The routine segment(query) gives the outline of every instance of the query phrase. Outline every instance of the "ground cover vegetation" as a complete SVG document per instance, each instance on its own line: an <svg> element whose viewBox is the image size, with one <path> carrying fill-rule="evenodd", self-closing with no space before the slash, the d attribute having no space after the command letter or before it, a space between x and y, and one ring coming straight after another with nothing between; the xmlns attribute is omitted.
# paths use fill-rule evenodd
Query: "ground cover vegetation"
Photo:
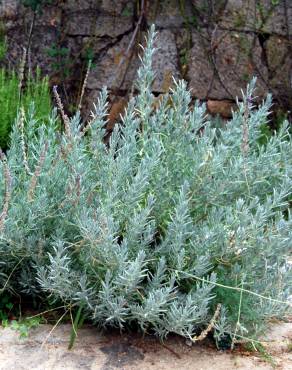
<svg viewBox="0 0 292 370"><path fill-rule="evenodd" d="M4 68L0 70L0 113L1 117L0 128L0 147L5 151L9 146L9 139L12 126L17 116L17 113L21 105L25 110L29 109L30 105L34 104L35 108L35 115L36 119L45 122L52 109L50 91L47 78L42 78L40 75L40 70L37 70L35 76L28 74L27 78L24 80L22 75Z"/></svg>
<svg viewBox="0 0 292 370"><path fill-rule="evenodd" d="M99 326L134 327L163 338L169 333L176 333L194 341L202 339L211 331L217 342L227 341L233 346L237 341L256 338L271 317L285 317L291 308L291 266L288 256L292 243L292 220L290 210L292 183L292 147L287 120L283 123L279 131L260 144L262 140L262 125L268 123L272 100L270 95L256 109L254 101L256 79L251 81L230 121L223 128L215 128L207 116L204 104L191 104L191 96L184 81L175 82L172 90L162 98L159 107L153 111L155 97L150 93L154 75L151 68L155 31L151 28L136 82L137 95L131 98L120 125L116 125L108 143L104 139L107 116L107 89L102 90L93 110L91 119L85 126L78 113L70 119L65 115L56 87L54 92L65 129L60 133L56 109L43 125L34 106L20 108L12 133L10 149L1 156L0 200L3 207L0 222L0 294L16 294L37 301L44 301L51 307L64 306L64 315L75 312L74 333L85 319Z"/></svg>

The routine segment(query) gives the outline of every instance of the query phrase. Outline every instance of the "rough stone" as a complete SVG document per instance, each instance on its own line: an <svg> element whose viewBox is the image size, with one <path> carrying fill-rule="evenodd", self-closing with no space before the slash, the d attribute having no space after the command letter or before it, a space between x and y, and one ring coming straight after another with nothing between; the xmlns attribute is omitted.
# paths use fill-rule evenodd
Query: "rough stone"
<svg viewBox="0 0 292 370"><path fill-rule="evenodd" d="M28 34L32 24L34 16L34 14L30 7L25 7L18 1L17 3L18 5L14 7L5 5L5 11L1 13L1 4L0 7L0 19L3 19L5 25L5 29L8 31L12 29L16 30L21 27L24 28L26 33ZM61 23L62 8L51 5L46 5L42 10L42 11L37 13L34 20L34 31L36 31L38 27L60 27ZM9 17L6 16L9 15Z"/></svg>
<svg viewBox="0 0 292 370"><path fill-rule="evenodd" d="M229 0L208 0L210 1L202 0L192 0L193 7L192 12L193 16L191 19L193 25L199 28L204 27L202 28L210 27L212 28L217 27L221 19L222 15L229 3Z"/></svg>
<svg viewBox="0 0 292 370"><path fill-rule="evenodd" d="M125 97L115 97L111 105L110 111L109 111L107 128L108 130L112 130L116 122L120 120L120 116L123 114L127 105L128 101Z"/></svg>
<svg viewBox="0 0 292 370"><path fill-rule="evenodd" d="M170 28L180 28L187 22L186 18L190 12L190 6L188 1L184 3L185 8L181 8L181 4L179 7L177 0L169 0L167 1L158 1L154 3L149 2L147 9L147 19L150 24L155 22L156 27L161 29Z"/></svg>
<svg viewBox="0 0 292 370"><path fill-rule="evenodd" d="M87 12L77 12L73 14L72 13L67 22L66 32L68 36L88 36L93 35L97 37L109 36L113 38L122 35L131 30L132 26L132 21L130 17L116 17L108 15L90 14Z"/></svg>
<svg viewBox="0 0 292 370"><path fill-rule="evenodd" d="M227 119L232 117L232 110L235 110L236 106L234 102L226 100L221 100L223 101L217 100L213 100L209 99L207 102L207 108L209 113L213 115L219 115L223 118Z"/></svg>
<svg viewBox="0 0 292 370"><path fill-rule="evenodd" d="M39 27L38 30L40 32L32 34L32 39L30 51L29 56L29 66L39 66L44 74L52 73L52 64L56 60L49 56L48 52L51 47L57 42L57 37L58 37L56 29L53 27ZM24 32L22 27L16 30L12 29L8 34L9 43L8 44L8 53L7 59L10 65L18 68L23 54L23 48L27 46L27 34ZM40 45L42 46L40 49Z"/></svg>
<svg viewBox="0 0 292 370"><path fill-rule="evenodd" d="M235 32L227 32L219 29L215 34L212 35L212 40L208 39L208 33L203 38L201 34L195 33L192 36L193 46L189 63L188 79L194 96L201 99L207 98L220 100L227 99L234 99L238 96L241 96L241 89L245 89L247 82L255 75L259 75L257 86L259 95L265 95L266 87L264 80L267 79L268 71L262 59L262 49L259 44L258 39L249 34L243 34Z"/></svg>
<svg viewBox="0 0 292 370"><path fill-rule="evenodd" d="M281 100L292 99L292 91L291 87L292 79L292 57L290 53L291 51L289 41L281 37L271 36L266 42L265 48L266 50L267 61L269 68L269 77L270 75L269 84L271 87L273 93L280 97Z"/></svg>
<svg viewBox="0 0 292 370"><path fill-rule="evenodd" d="M172 84L172 78L178 79L180 76L178 69L178 54L176 46L175 37L173 33L169 30L163 30L158 32L157 39L155 45L157 49L156 53L154 55L152 65L155 72L155 78L154 82L152 86L153 91L162 93L167 92L169 88Z"/></svg>
<svg viewBox="0 0 292 370"><path fill-rule="evenodd" d="M77 88L82 82L84 68L90 55L93 60L93 68L90 75L84 101L94 98L103 85L107 85L114 95L125 96L132 86L139 65L137 44L144 40L146 25L155 24L158 34L156 45L159 49L154 56L153 67L156 73L153 90L158 93L167 92L172 83L172 78L187 78L194 97L209 101L224 100L234 100L236 96L241 96L241 91L253 75L258 76L258 94L261 99L269 90L290 108L292 103L291 70L292 0L207 0L179 1L175 0L153 1L145 1L146 7L140 29L129 53L126 52L140 16L138 2L134 0L68 0L64 1L54 1L42 8L42 12L38 12L35 21L29 57L29 67L33 68L37 65L57 83L65 81L67 90ZM7 38L8 50L5 60L0 63L4 66L15 67L19 65L24 49L27 45L33 14L30 8L25 8L19 0L0 0L0 16L1 26ZM66 50L65 57L54 57L47 52L54 47ZM70 76L62 77L67 67L63 65L70 62ZM56 63L59 63L59 73L56 73Z"/></svg>
<svg viewBox="0 0 292 370"><path fill-rule="evenodd" d="M34 21L34 29L37 29L39 27L59 27L61 24L61 19L62 11L61 7L57 7L53 5L46 5L42 10L36 14ZM11 25L12 27L17 27L25 25L27 29L27 32L29 32L31 26L34 18L34 13L30 7L24 7L23 5L19 7L19 13L22 14L22 17L18 17L15 23L15 19Z"/></svg>
<svg viewBox="0 0 292 370"><path fill-rule="evenodd" d="M109 13L113 15L126 16L132 16L134 12L134 3L133 1L125 0L112 0L110 1L106 0L102 0L101 9L104 11Z"/></svg>
<svg viewBox="0 0 292 370"><path fill-rule="evenodd" d="M292 27L292 3L290 0L286 1L281 0L271 13L271 14L267 19L263 27L263 31L272 34L276 34L288 37L290 35L291 37Z"/></svg>
<svg viewBox="0 0 292 370"><path fill-rule="evenodd" d="M288 21L288 28L292 21L292 5L291 1L283 2L285 1L279 1L274 3L270 0L252 0L248 1L244 0L228 0L220 18L219 25L220 27L232 30L253 32L268 33L270 34L275 33L280 35L287 36L288 32L286 19Z"/></svg>
<svg viewBox="0 0 292 370"><path fill-rule="evenodd" d="M114 45L108 48L103 56L95 64L97 65L93 69L89 78L87 87L92 90L95 89L100 90L103 86L107 86L110 90L125 90L130 88L135 77L137 68L139 64L136 57L132 59L125 55L125 51L129 45L132 35L130 34L125 36ZM119 66L121 60L123 60L122 65Z"/></svg>
<svg viewBox="0 0 292 370"><path fill-rule="evenodd" d="M95 0L66 0L60 4L60 8L61 8L66 11L67 15L69 16L71 12L81 11L89 9L93 9L96 7L97 3L97 1Z"/></svg>
<svg viewBox="0 0 292 370"><path fill-rule="evenodd" d="M232 29L238 31L247 31L256 32L262 25L262 18L259 11L255 0L248 1L242 0L228 0L224 9L222 16L219 21L220 27L228 29Z"/></svg>
<svg viewBox="0 0 292 370"><path fill-rule="evenodd" d="M88 83L88 88L93 89L101 89L105 84L111 90L120 89L124 90L130 88L136 76L136 72L140 62L135 58L130 59L126 57L125 52L130 42L132 34L124 36L116 45L108 49L104 57L98 62L96 67L93 71ZM172 32L168 30L163 30L158 32L155 47L159 50L154 54L152 66L155 73L155 79L152 86L153 91L161 93L166 92L172 84L172 77L179 78L179 75L177 67L177 51L175 42L175 38ZM120 65L121 58L123 61L122 65Z"/></svg>

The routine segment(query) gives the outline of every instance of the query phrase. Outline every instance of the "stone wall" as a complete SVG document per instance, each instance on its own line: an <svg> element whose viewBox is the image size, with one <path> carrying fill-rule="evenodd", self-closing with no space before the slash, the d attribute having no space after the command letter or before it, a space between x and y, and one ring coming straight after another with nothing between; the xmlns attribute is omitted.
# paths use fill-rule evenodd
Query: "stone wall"
<svg viewBox="0 0 292 370"><path fill-rule="evenodd" d="M155 23L158 31L157 46L159 50L155 55L153 63L156 73L153 90L157 94L167 91L172 82L172 77L186 79L189 83L193 96L207 101L209 110L213 113L218 113L228 117L236 97L241 95L241 91L253 75L258 76L258 97L264 96L268 91L272 92L278 105L284 109L290 109L292 105L292 0L286 0L139 0L66 0L60 1L34 0L42 4L36 12L30 6L33 0L2 0L0 7L0 19L8 45L8 51L2 64L18 67L22 56L24 47L29 49L27 67L33 70L38 64L44 73L48 73L52 84L58 84L68 108L77 104L89 59L92 63L84 100L84 110L88 110L103 85L107 85L111 92L111 123L115 120L124 106L139 64L137 56L139 49L138 45L144 40L145 31L150 24Z"/></svg>

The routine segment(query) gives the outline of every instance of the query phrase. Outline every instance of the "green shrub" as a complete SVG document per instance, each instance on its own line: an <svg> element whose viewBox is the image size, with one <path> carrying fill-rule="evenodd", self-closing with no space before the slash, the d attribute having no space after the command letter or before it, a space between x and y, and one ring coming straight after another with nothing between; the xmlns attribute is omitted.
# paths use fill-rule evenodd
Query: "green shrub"
<svg viewBox="0 0 292 370"><path fill-rule="evenodd" d="M154 32L153 28L150 33L136 84L139 94L131 99L119 126L115 127L108 146L103 139L107 113L107 91L102 89L88 125L83 131L78 114L70 120L64 115L65 133L56 132L56 111L52 114L48 124L35 127L33 111L26 114L27 125L23 136L21 126L15 123L11 139L11 147L6 158L2 156L0 191L3 209L0 221L0 282L10 291L46 299L59 305L61 300L68 309L78 308L78 314L101 326L138 327L145 332L153 332L162 338L171 332L190 338L198 334L210 324L217 341L255 336L271 316L283 316L288 308L290 270L287 255L292 243L292 221L288 203L291 198L292 146L286 122L264 146L259 146L260 127L268 118L271 101L270 95L257 110L253 108L252 101L255 79L249 85L238 110L225 128L213 129L207 118L205 106L197 103L190 109L191 97L184 81L178 81L156 110L152 109L155 99L150 89L153 78L151 66Z"/></svg>
<svg viewBox="0 0 292 370"><path fill-rule="evenodd" d="M50 113L52 108L49 87L47 78L42 79L40 76L40 72L38 69L35 78L29 77L26 83L26 86L20 98L19 95L19 78L15 72L11 72L1 68L0 73L0 147L5 150L9 144L9 137L12 125L16 118L19 107L21 104L25 110L28 110L30 105L34 102L36 114L35 119L44 121Z"/></svg>

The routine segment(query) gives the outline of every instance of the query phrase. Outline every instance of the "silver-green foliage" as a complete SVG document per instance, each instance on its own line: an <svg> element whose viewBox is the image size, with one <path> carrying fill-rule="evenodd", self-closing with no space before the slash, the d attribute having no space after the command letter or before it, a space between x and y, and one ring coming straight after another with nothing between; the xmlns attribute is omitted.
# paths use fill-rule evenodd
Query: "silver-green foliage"
<svg viewBox="0 0 292 370"><path fill-rule="evenodd" d="M287 123L263 146L259 146L260 126L267 121L271 103L270 95L257 110L252 107L252 97L255 81L251 82L230 122L222 129L214 129L208 119L204 104L195 103L192 107L190 94L184 81L175 82L173 90L162 99L158 108L153 110L155 99L151 92L152 75L151 62L155 32L151 29L139 71L136 86L140 93L130 101L120 124L116 126L107 145L103 141L107 112L107 90L102 90L85 135L78 114L70 120L70 127L61 135L56 129L56 111L52 114L49 125L36 124L33 112L26 112L25 145L19 124L14 126L7 161L12 180L8 213L3 222L0 243L0 282L12 291L37 296L48 296L52 299L76 306L82 306L87 317L99 325L127 326L133 323L145 331L153 331L163 338L170 332L190 337L208 325L218 303L222 303L221 314L215 325L217 339L224 334L252 336L267 318L284 313L288 306L278 301L288 301L290 270L287 256L292 244L292 221L289 209L291 199L292 149ZM244 292L240 301L240 292L220 287L216 283L245 289L276 300L267 300ZM5 176L1 176L0 191L2 204L7 197ZM1 172L5 171L5 162L1 163Z"/></svg>

